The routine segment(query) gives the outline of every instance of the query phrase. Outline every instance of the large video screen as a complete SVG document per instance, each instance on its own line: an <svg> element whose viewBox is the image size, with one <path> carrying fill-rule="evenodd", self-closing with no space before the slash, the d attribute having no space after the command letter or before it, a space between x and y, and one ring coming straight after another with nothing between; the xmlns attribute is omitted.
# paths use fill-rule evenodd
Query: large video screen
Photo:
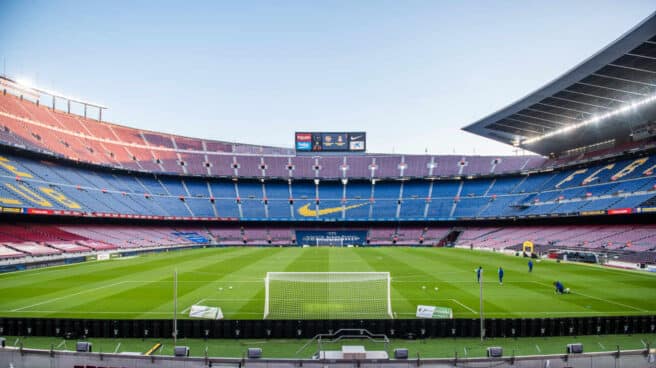
<svg viewBox="0 0 656 368"><path fill-rule="evenodd" d="M295 149L300 152L320 152L324 151L331 152L364 152L366 149L366 132L295 132Z"/></svg>

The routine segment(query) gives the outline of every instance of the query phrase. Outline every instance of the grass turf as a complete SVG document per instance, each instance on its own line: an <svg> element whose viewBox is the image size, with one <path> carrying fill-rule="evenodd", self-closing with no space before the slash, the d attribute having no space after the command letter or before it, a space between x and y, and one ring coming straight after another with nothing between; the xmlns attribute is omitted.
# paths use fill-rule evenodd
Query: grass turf
<svg viewBox="0 0 656 368"><path fill-rule="evenodd" d="M577 336L538 338L500 338L488 339L483 342L476 338L407 340L391 339L389 347L390 352L395 348L409 348L410 358L416 358L418 353L422 358L443 358L454 357L457 352L458 357L484 357L488 346L501 346L504 350L504 356L513 356L552 354L563 354L567 343L579 342L583 344L585 352L615 351L618 347L623 350L643 349L648 345L653 347L656 342L654 334L630 335ZM308 358L319 349L316 343L308 345L306 349L299 351L309 339L238 340L234 339L207 340L197 339L179 339L177 345L190 346L191 356L203 356L206 350L209 357L224 357L241 358L248 347L261 347L265 358ZM93 343L93 351L105 353L126 352L145 353L157 343L162 343L162 347L152 354L173 356L174 342L170 339L97 339L87 340ZM50 337L23 337L7 336L7 344L11 346L21 346L28 348L64 350L74 350L76 341ZM340 350L341 344L362 345L368 350L384 350L384 345L360 340L347 340L337 344L322 344L323 350Z"/></svg>
<svg viewBox="0 0 656 368"><path fill-rule="evenodd" d="M392 308L398 318L413 318L418 304L445 306L453 309L455 317L477 318L479 309L478 286L475 281L474 269L480 265L484 268L484 309L486 317L542 317L636 315L653 314L656 310L656 276L651 274L618 270L594 266L544 261L536 264L533 273L528 273L526 259L494 253L457 249L411 248L255 248L235 247L180 251L26 271L0 275L0 316L141 319L167 319L172 317L173 271L177 268L179 275L178 300L180 317L184 319L188 307L199 302L221 307L227 319L262 319L264 306L264 278L267 271L390 271L392 279ZM568 295L555 295L551 283L558 279L573 291ZM505 269L504 285L499 284L496 271L499 266Z"/></svg>

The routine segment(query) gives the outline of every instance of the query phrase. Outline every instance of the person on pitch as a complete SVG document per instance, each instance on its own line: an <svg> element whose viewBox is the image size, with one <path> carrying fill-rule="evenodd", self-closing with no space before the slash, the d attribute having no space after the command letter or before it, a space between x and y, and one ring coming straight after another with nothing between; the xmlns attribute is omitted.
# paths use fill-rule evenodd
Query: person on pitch
<svg viewBox="0 0 656 368"><path fill-rule="evenodd" d="M532 260L529 259L528 264L528 272L531 273L533 269L533 264Z"/></svg>
<svg viewBox="0 0 656 368"><path fill-rule="evenodd" d="M482 270L482 266L478 265L480 266L476 269L475 270L477 279L477 283L480 283L481 278L483 269Z"/></svg>
<svg viewBox="0 0 656 368"><path fill-rule="evenodd" d="M568 294L570 290L569 288L565 288L563 284L559 281L555 281L553 284L555 288L555 292L558 294Z"/></svg>
<svg viewBox="0 0 656 368"><path fill-rule="evenodd" d="M504 271L502 267L499 267L498 272L499 282L501 286L503 283Z"/></svg>

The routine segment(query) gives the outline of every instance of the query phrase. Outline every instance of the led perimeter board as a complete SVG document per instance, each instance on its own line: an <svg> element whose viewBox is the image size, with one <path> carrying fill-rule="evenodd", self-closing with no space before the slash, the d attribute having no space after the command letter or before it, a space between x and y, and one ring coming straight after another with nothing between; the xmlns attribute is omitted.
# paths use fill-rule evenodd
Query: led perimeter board
<svg viewBox="0 0 656 368"><path fill-rule="evenodd" d="M366 132L295 132L295 149L299 152L365 152L366 148Z"/></svg>

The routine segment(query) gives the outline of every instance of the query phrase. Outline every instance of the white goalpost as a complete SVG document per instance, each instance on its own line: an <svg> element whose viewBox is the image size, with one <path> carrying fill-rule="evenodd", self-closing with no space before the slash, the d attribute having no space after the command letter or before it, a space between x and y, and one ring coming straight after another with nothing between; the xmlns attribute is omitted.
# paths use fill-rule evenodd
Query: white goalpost
<svg viewBox="0 0 656 368"><path fill-rule="evenodd" d="M329 238L316 238L316 243L314 244L318 247L319 246L338 246L343 247L344 245L344 239L341 237L331 237Z"/></svg>
<svg viewBox="0 0 656 368"><path fill-rule="evenodd" d="M382 319L393 318L391 303L391 280L389 272L268 272L265 279L265 292L264 319Z"/></svg>

